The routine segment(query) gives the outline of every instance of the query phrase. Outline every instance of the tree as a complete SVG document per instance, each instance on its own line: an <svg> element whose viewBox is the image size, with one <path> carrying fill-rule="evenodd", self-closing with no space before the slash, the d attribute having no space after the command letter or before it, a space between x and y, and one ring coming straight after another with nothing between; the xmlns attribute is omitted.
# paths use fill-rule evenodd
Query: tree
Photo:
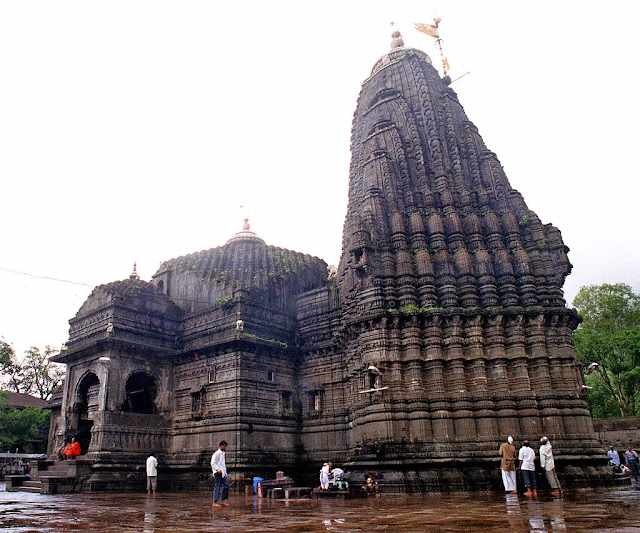
<svg viewBox="0 0 640 533"><path fill-rule="evenodd" d="M593 388L588 394L594 415L599 417L640 415L640 295L636 294L630 286L623 284L603 284L582 287L575 298L573 303L584 320L574 332L573 337L579 359L586 364L596 363L600 365L587 378L587 384Z"/></svg>
<svg viewBox="0 0 640 533"><path fill-rule="evenodd" d="M3 385L10 390L19 393L28 393L30 388L28 381L25 376L22 367L16 358L15 353L12 347L2 339L0 339L0 373L3 377Z"/></svg>
<svg viewBox="0 0 640 533"><path fill-rule="evenodd" d="M33 394L45 400L49 399L53 391L62 381L64 372L61 368L50 361L50 357L58 352L47 344L42 353L38 347L32 347L26 351L23 359L19 362L13 349L6 341L0 339L0 373L3 377L3 383L6 388L18 393Z"/></svg>
<svg viewBox="0 0 640 533"><path fill-rule="evenodd" d="M43 436L46 432L50 413L46 410L34 407L27 407L23 409L15 409L6 407L6 400L0 390L0 450L23 450L36 442L44 442Z"/></svg>
<svg viewBox="0 0 640 533"><path fill-rule="evenodd" d="M59 353L50 346L46 345L43 353L36 347L32 347L25 352L25 356L22 362L22 366L24 373L28 378L32 393L45 400L49 400L53 392L62 381L65 372L57 365L50 362L50 357Z"/></svg>

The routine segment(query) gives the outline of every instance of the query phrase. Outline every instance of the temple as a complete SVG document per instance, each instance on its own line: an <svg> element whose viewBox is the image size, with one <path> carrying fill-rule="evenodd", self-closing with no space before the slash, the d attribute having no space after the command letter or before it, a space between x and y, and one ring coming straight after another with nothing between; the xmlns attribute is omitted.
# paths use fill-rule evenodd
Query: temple
<svg viewBox="0 0 640 533"><path fill-rule="evenodd" d="M295 477L314 477L323 461L332 461L357 476L372 470L379 472L384 490L405 491L490 487L499 483L497 449L507 434L535 440L546 434L554 443L560 476L592 484L606 480L602 450L592 424L570 335L580 319L564 302L562 287L571 267L559 229L541 222L509 182L495 154L488 150L446 79L441 77L424 52L403 47L401 35L394 33L391 51L378 60L362 86L353 120L348 208L344 227L339 269L330 273L323 259L268 245L246 225L222 246L165 261L150 281L140 280L135 270L128 279L96 287L70 323L69 342L56 360L67 365L66 385L53 405L49 450L52 454L72 432L80 437L87 469L81 485L98 490L142 482L140 465L151 450L159 454L161 476L179 488L206 482L211 453L222 438L230 444L226 463L237 480L282 469Z"/></svg>

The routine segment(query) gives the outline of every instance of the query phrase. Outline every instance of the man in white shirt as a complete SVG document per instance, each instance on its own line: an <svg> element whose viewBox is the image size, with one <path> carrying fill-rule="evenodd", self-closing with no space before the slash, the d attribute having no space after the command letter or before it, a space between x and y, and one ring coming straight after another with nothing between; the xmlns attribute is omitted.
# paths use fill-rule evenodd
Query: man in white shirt
<svg viewBox="0 0 640 533"><path fill-rule="evenodd" d="M537 496L536 486L535 459L535 452L529 445L529 440L524 440L521 449L520 447L518 458L520 462L520 466L526 491L526 496L533 497Z"/></svg>
<svg viewBox="0 0 640 533"><path fill-rule="evenodd" d="M551 494L554 496L561 496L561 488L555 469L555 463L551 444L546 436L540 439L541 444L539 452L540 456L540 462L541 466L545 472L546 477L551 489Z"/></svg>
<svg viewBox="0 0 640 533"><path fill-rule="evenodd" d="M211 466L214 479L213 496L213 507L216 508L229 505L225 501L228 497L228 492L229 488L225 460L225 451L228 443L224 440L219 443L219 447L212 456L211 461Z"/></svg>
<svg viewBox="0 0 640 533"><path fill-rule="evenodd" d="M157 489L157 468L158 462L152 452L146 461L147 487L147 494L155 494Z"/></svg>

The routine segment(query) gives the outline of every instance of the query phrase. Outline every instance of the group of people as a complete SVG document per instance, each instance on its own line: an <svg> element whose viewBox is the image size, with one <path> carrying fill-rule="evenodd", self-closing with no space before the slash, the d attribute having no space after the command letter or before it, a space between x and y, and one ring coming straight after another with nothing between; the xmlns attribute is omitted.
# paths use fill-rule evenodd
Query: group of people
<svg viewBox="0 0 640 533"><path fill-rule="evenodd" d="M324 463L320 471L320 488L323 492L329 490L331 484L332 485L339 489L348 488L348 484L344 479L344 471L340 468L332 468L332 463Z"/></svg>
<svg viewBox="0 0 640 533"><path fill-rule="evenodd" d="M637 450L629 446L625 452L621 454L611 445L607 454L609 459L609 463L617 473L630 474L637 483L640 482L640 455Z"/></svg>
<svg viewBox="0 0 640 533"><path fill-rule="evenodd" d="M509 435L506 442L502 443L499 449L501 460L500 467L505 491L509 493L517 492L516 477L516 469L520 468L527 496L533 497L537 496L536 470L535 463L536 455L528 440L525 439L516 456L516 450L513 437ZM556 473L552 445L546 436L541 438L539 451L540 465L544 472L553 496L561 496L561 487Z"/></svg>
<svg viewBox="0 0 640 533"><path fill-rule="evenodd" d="M213 507L218 508L229 505L226 501L228 499L229 487L228 478L225 460L225 453L227 446L227 442L223 440L219 443L218 448L212 455L210 463L214 480L213 487ZM146 460L147 488L147 495L155 494L157 489L157 477L158 461L152 452Z"/></svg>
<svg viewBox="0 0 640 533"><path fill-rule="evenodd" d="M509 493L517 492L516 469L520 469L527 496L533 497L537 496L536 468L535 464L536 454L527 439L523 440L521 447L517 451L513 438L510 434L498 449L501 460L500 468L505 491ZM210 462L214 481L213 486L213 508L227 506L229 487L225 458L227 442L223 440L219 443L218 448L213 454ZM561 496L561 488L555 468L553 449L547 436L540 438L539 461L551 490L551 495ZM623 456L624 462L616 449L612 445L607 454L613 467L627 469L637 481L640 477L640 455L636 450L629 447ZM332 484L338 488L345 488L344 471L340 468L332 468L331 463L324 463L320 471L320 489L327 492ZM152 454L146 459L147 489L148 494L156 493L158 460ZM74 437L60 451L65 458L80 455L80 445ZM364 488L368 492L377 493L378 487L373 474L368 474Z"/></svg>

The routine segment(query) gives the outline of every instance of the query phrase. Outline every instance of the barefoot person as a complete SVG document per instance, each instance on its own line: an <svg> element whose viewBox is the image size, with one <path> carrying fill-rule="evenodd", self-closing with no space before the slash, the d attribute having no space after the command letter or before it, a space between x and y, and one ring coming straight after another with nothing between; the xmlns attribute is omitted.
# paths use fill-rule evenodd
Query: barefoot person
<svg viewBox="0 0 640 533"><path fill-rule="evenodd" d="M513 443L514 442L513 438L510 434L507 438L507 442L503 442L499 448L499 452L501 459L501 465L500 465L503 483L506 493L512 493L516 491L516 471L515 467L516 449Z"/></svg>
<svg viewBox="0 0 640 533"><path fill-rule="evenodd" d="M155 494L157 490L157 470L158 462L152 452L146 461L147 485L147 494Z"/></svg>
<svg viewBox="0 0 640 533"><path fill-rule="evenodd" d="M526 496L532 497L537 496L536 486L535 459L535 452L529 445L529 440L524 440L521 449L520 447L518 458L520 462L520 468L526 490Z"/></svg>
<svg viewBox="0 0 640 533"><path fill-rule="evenodd" d="M551 494L555 496L560 496L561 492L560 484L555 469L555 464L553 455L552 446L547 437L546 436L541 438L540 442L541 444L539 451L540 461L541 466L545 472L545 475L551 489Z"/></svg>
<svg viewBox="0 0 640 533"><path fill-rule="evenodd" d="M228 443L224 440L219 443L219 446L212 456L211 461L211 466L214 478L213 495L213 507L216 508L229 505L226 501L228 497L228 492L229 488L225 460L225 451Z"/></svg>

